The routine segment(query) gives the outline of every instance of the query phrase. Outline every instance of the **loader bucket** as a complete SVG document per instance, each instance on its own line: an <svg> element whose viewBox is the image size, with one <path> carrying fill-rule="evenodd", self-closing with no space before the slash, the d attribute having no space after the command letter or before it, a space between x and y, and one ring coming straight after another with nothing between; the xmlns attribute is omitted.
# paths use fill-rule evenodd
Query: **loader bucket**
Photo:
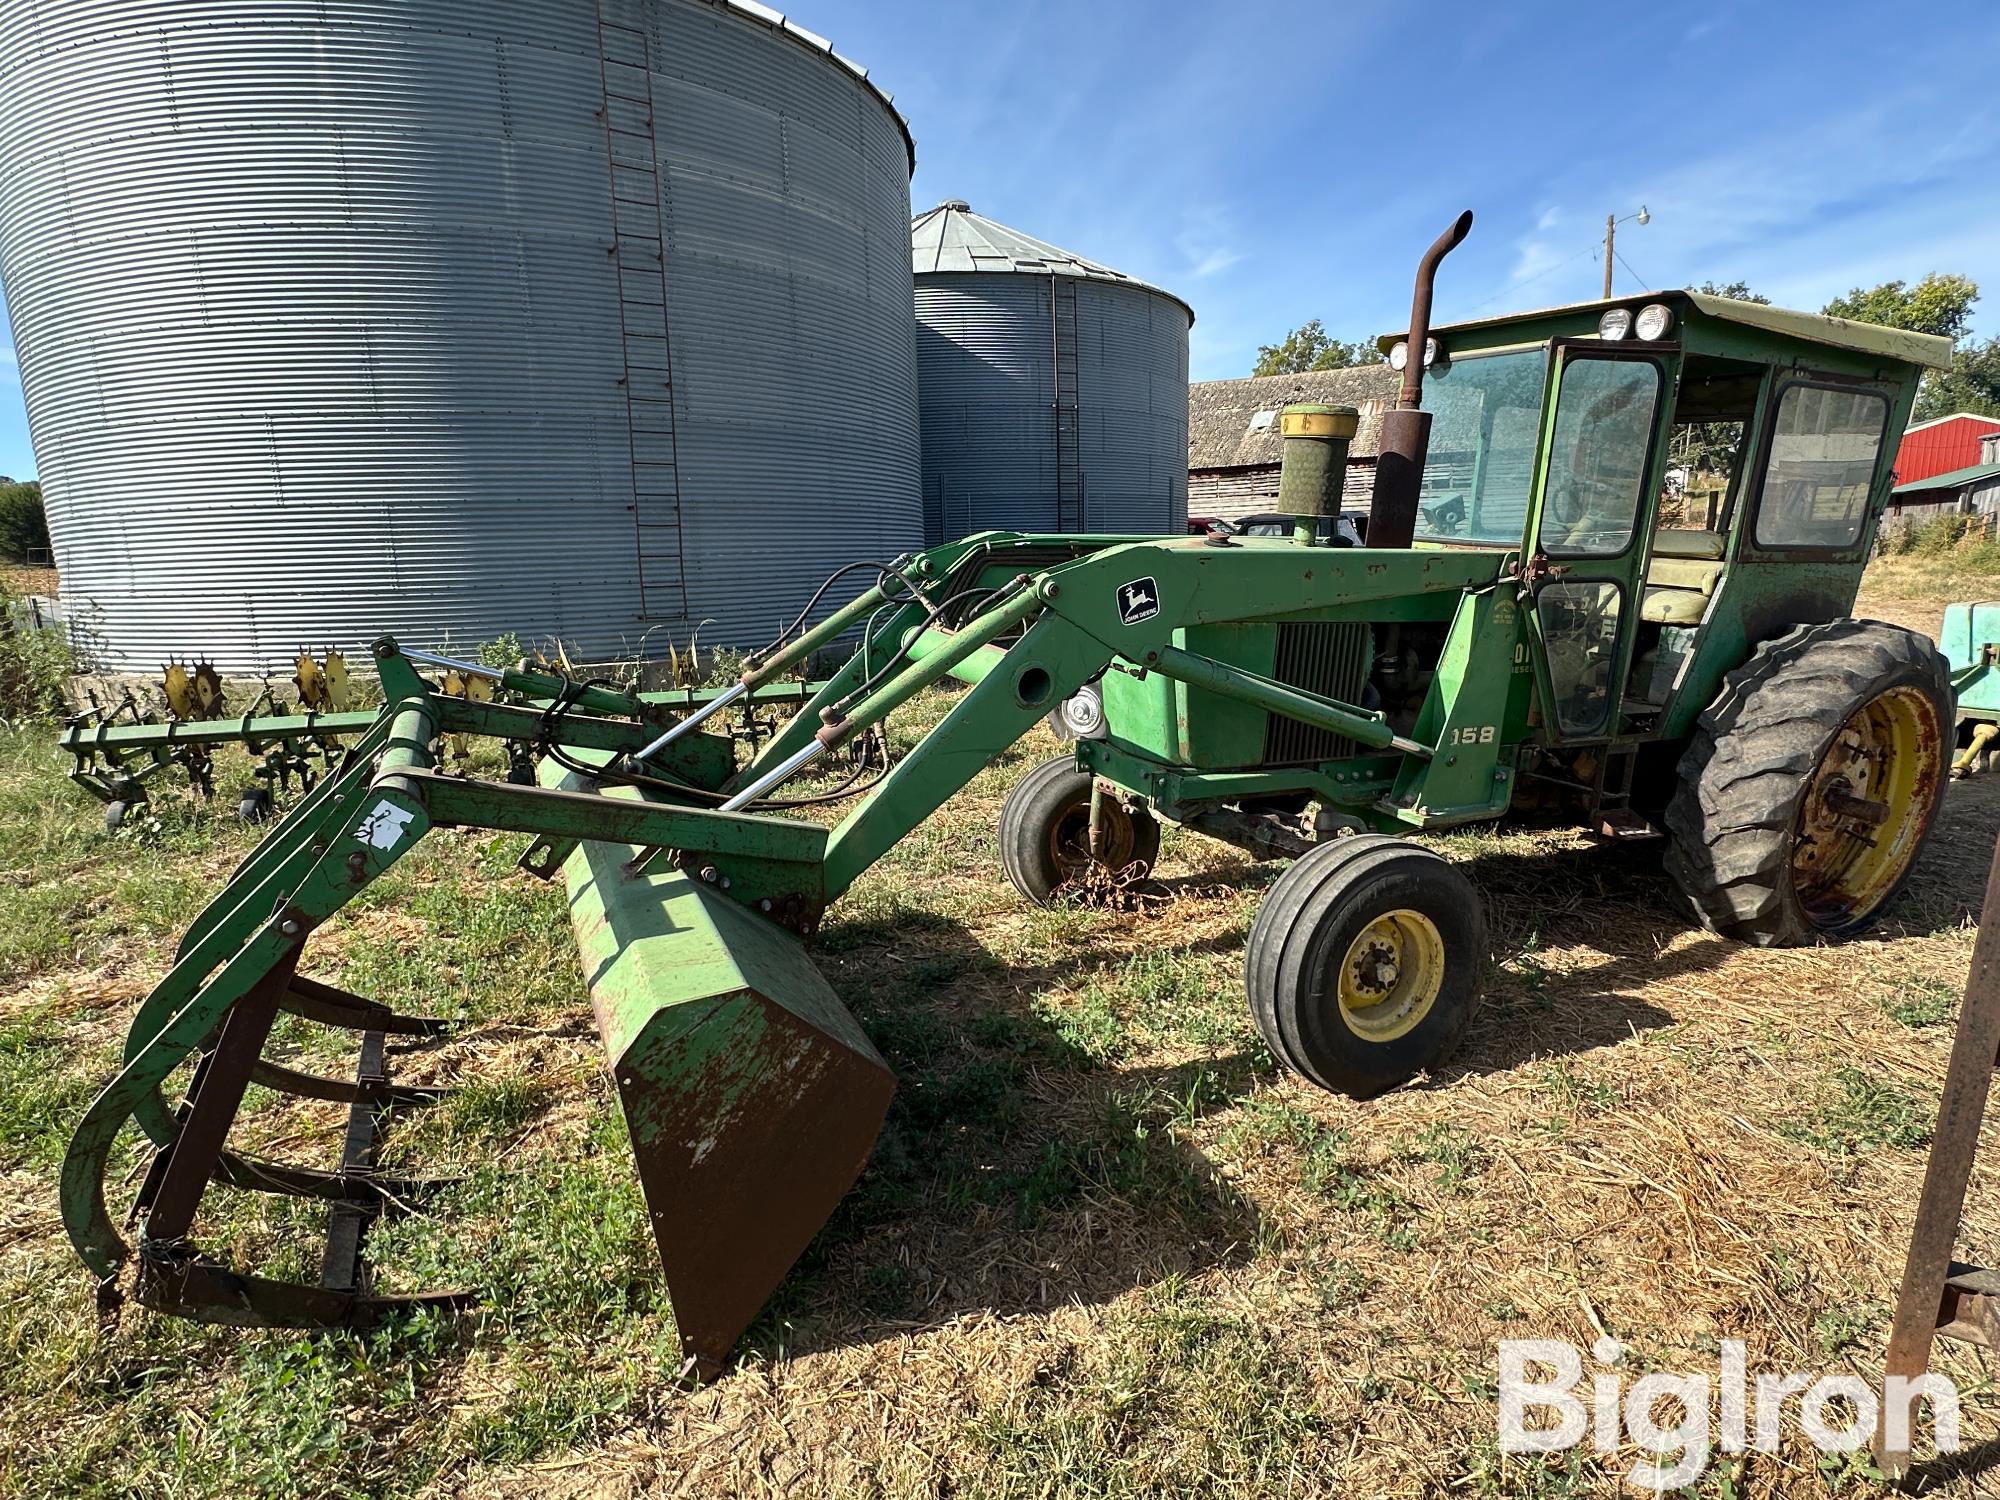
<svg viewBox="0 0 2000 1500"><path fill-rule="evenodd" d="M802 939L680 870L634 876L629 864L640 851L625 844L579 844L563 865L571 914L598 1025L614 1074L684 1351L704 1374L714 1373L858 1176L878 1134L895 1086L891 1071L806 955Z"/></svg>

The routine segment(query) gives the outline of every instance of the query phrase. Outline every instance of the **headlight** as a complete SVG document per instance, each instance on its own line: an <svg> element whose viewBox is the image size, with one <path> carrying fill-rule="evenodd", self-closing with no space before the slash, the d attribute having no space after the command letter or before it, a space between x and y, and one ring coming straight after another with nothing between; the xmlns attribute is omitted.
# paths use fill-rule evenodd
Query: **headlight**
<svg viewBox="0 0 2000 1500"><path fill-rule="evenodd" d="M1406 368L1409 356L1408 340L1399 340L1391 349L1388 356L1388 362L1391 369L1400 372ZM1434 338L1427 338L1425 344L1425 368L1432 368L1438 363L1441 352L1437 342Z"/></svg>
<svg viewBox="0 0 2000 1500"><path fill-rule="evenodd" d="M1096 685L1086 684L1062 703L1060 711L1064 725L1076 739L1093 739L1103 736L1106 726L1106 718L1100 689Z"/></svg>
<svg viewBox="0 0 2000 1500"><path fill-rule="evenodd" d="M1637 336L1640 340L1653 341L1665 338L1673 329L1674 317L1670 308L1662 304L1650 304L1640 310L1635 325Z"/></svg>
<svg viewBox="0 0 2000 1500"><path fill-rule="evenodd" d="M1608 340L1623 340L1633 331L1633 313L1627 308L1614 308L1606 311L1601 315L1598 327L1599 337Z"/></svg>

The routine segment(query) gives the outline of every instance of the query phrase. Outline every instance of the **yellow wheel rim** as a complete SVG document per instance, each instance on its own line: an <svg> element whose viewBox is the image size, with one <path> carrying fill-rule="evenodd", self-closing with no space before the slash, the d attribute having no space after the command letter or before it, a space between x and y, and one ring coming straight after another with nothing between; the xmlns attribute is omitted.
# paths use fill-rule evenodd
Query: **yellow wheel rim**
<svg viewBox="0 0 2000 1500"><path fill-rule="evenodd" d="M1338 994L1341 1019L1350 1031L1367 1042L1386 1043L1407 1034L1426 1018L1440 993L1444 971L1444 942L1434 922L1421 912L1399 908L1376 917L1354 938L1340 964Z"/></svg>
<svg viewBox="0 0 2000 1500"><path fill-rule="evenodd" d="M1943 728L1932 699L1916 688L1896 686L1867 702L1849 718L1824 754L1797 817L1792 864L1795 891L1810 922L1824 930L1837 930L1864 919L1883 903L1907 871L1926 832L1944 764Z"/></svg>

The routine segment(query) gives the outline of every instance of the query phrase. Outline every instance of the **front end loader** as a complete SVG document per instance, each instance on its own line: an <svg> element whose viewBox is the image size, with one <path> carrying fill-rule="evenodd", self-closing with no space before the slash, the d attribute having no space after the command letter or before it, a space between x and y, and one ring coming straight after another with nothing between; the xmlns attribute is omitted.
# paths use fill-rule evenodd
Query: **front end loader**
<svg viewBox="0 0 2000 1500"><path fill-rule="evenodd" d="M442 1029L308 977L313 934L436 828L494 829L532 836L522 867L561 880L689 1361L713 1372L865 1165L895 1084L881 1057L813 965L810 946L829 905L984 767L1047 719L1071 745L1017 784L999 819L1001 863L1024 898L1043 903L1148 873L1164 819L1292 865L1266 894L1246 945L1247 1004L1273 1053L1314 1085L1367 1096L1440 1064L1474 1021L1488 949L1477 889L1415 834L1518 814L1575 823L1606 839L1656 838L1700 919L1753 943L1802 943L1858 931L1881 912L1910 869L1942 795L1953 696L1943 661L1921 636L1848 618L1918 376L1947 356L1943 341L1685 293L1430 329L1430 277L1471 224L1467 214L1425 256L1408 336L1388 349L1405 382L1385 428L1366 546L1343 546L1335 522L1354 411L1290 408L1280 506L1297 520L1292 538L984 534L869 567L872 583L813 625L802 616L709 702L673 714L620 689L374 646L386 706L193 923L167 976L134 1014L121 1071L85 1114L63 1167L64 1217L103 1294L227 1323L361 1324L415 1301L456 1305L459 1293L378 1297L361 1250L370 1223L421 1201L434 1184L388 1178L374 1164L382 1121L431 1097L388 1078L389 1042ZM196 1210L211 1180L326 1200L330 1241L318 1285L265 1279L200 1247ZM344 1160L318 1171L234 1153L227 1132L250 1082L350 1103ZM714 728L726 709L845 641L848 661L751 759ZM358 1033L362 1063L354 1082L289 1073L261 1056L279 1013ZM1698 525L1661 525L1686 432L1699 431L1725 481ZM441 765L441 744L461 735L529 746L537 785L483 779ZM884 720L949 677L962 685L937 726L892 761L876 736ZM123 1225L106 1202L114 1143L135 1122L154 1150ZM443 692L444 675L472 673L498 689L484 698ZM163 1085L191 1058L192 1080L177 1102Z"/></svg>

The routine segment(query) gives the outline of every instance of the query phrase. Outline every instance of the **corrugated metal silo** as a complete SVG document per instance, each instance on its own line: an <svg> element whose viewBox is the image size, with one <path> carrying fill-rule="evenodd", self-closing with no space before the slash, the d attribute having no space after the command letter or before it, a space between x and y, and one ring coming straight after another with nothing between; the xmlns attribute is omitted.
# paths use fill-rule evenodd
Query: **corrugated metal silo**
<svg viewBox="0 0 2000 1500"><path fill-rule="evenodd" d="M930 542L985 529L1078 532L1174 532L1184 530L1187 511L1188 337L1194 313L1181 299L973 213L965 202L952 200L914 218L911 229L917 319L925 529Z"/></svg>
<svg viewBox="0 0 2000 1500"><path fill-rule="evenodd" d="M903 256L912 144L889 99L821 39L744 0L40 0L0 12L0 258L70 617L93 620L108 666L150 668L169 651L208 651L229 671L269 668L299 644L352 646L387 628L417 643L557 635L586 657L633 651L646 637L757 642L839 561L898 553L921 534L911 281Z"/></svg>

